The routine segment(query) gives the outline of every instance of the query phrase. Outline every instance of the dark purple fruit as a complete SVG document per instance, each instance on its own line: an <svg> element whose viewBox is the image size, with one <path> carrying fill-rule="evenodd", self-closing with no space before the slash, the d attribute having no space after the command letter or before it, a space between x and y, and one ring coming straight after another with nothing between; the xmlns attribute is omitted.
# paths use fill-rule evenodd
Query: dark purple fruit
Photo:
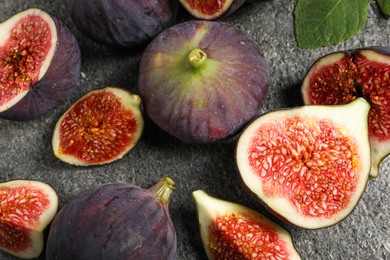
<svg viewBox="0 0 390 260"><path fill-rule="evenodd" d="M257 212L241 205L212 197L202 190L193 192L193 196L197 210L201 237L203 245L209 260L232 259L264 259L297 260L302 259L293 244L291 236L287 230L268 219L264 216Z"/></svg>
<svg viewBox="0 0 390 260"><path fill-rule="evenodd" d="M27 120L40 116L53 108L71 93L77 84L80 74L80 49L75 37L61 21L39 9L29 9L19 13L0 24L0 65L0 117L15 120Z"/></svg>
<svg viewBox="0 0 390 260"><path fill-rule="evenodd" d="M176 18L178 7L177 1L173 0L130 0L126 1L118 0L66 0L67 7L74 22L78 29L83 33L96 41L107 45L125 47L132 47L144 44L166 28L172 25Z"/></svg>
<svg viewBox="0 0 390 260"><path fill-rule="evenodd" d="M207 21L190 21L173 26L161 33L149 44L142 55L139 72L138 91L144 103L146 113L158 126L170 134L187 143L207 143L222 140L237 133L246 123L259 114L269 87L269 72L267 63L259 47L247 35L235 28L224 23Z"/></svg>
<svg viewBox="0 0 390 260"><path fill-rule="evenodd" d="M61 117L58 121L54 129L52 140L53 151L56 157L65 162L72 164L81 166L100 165L109 163L122 158L126 154L133 149L139 140L143 131L144 124L141 108L142 103L139 96L128 91L117 87L107 87L92 91L86 94L73 104Z"/></svg>
<svg viewBox="0 0 390 260"><path fill-rule="evenodd" d="M307 104L335 105L348 103L359 97L365 98L371 105L368 120L369 133L371 148L372 163L370 176L374 178L378 177L380 163L390 152L390 52L390 47L374 47L362 49L332 53L323 57L313 64L305 77L302 86L303 100Z"/></svg>
<svg viewBox="0 0 390 260"><path fill-rule="evenodd" d="M323 228L337 223L347 217L355 207L365 189L370 170L370 151L367 122L369 105L364 99L360 98L346 105L332 106L306 106L270 112L261 116L252 122L243 132L238 141L236 152L236 163L245 187L271 209L276 215L289 222L298 226L309 229Z"/></svg>
<svg viewBox="0 0 390 260"><path fill-rule="evenodd" d="M1 203L0 210L0 249L18 257L26 259L30 259L38 257L44 249L44 240L43 231L52 220L57 212L58 204L58 198L57 194L52 187L45 183L37 181L23 180L15 180L7 182L0 183L0 199Z"/></svg>
<svg viewBox="0 0 390 260"><path fill-rule="evenodd" d="M53 221L49 233L46 254L47 260L59 259L64 260L84 260L89 259L98 260L105 259L110 260L114 259L161 260L175 259L176 251L176 233L168 211L168 203L175 184L172 180L166 177L149 189L143 189L131 184L106 184L85 192L75 198L62 208Z"/></svg>
<svg viewBox="0 0 390 260"><path fill-rule="evenodd" d="M244 4L247 0L179 0L185 9L193 16L200 19L213 20L218 18L225 17L231 14L237 10L240 6Z"/></svg>

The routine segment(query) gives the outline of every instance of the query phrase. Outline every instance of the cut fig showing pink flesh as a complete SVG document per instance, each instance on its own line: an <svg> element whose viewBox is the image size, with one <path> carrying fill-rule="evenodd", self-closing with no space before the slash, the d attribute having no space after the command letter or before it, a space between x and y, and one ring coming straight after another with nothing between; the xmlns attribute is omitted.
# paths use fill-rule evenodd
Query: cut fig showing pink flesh
<svg viewBox="0 0 390 260"><path fill-rule="evenodd" d="M231 202L218 199L209 195L200 189L192 193L197 209L201 237L204 248L209 260L230 259L282 259L289 260L302 259L293 244L292 238L288 231L279 225L273 222L261 214L244 206Z"/></svg>
<svg viewBox="0 0 390 260"><path fill-rule="evenodd" d="M302 85L302 93L305 104L332 105L346 104L359 97L363 97L370 103L371 107L368 118L369 135L371 147L371 155L372 159L370 177L375 178L379 176L379 169L381 161L390 153L390 107L388 104L390 101L390 48L386 47L374 47L372 48L360 49L353 51L337 52L326 55L314 63L306 75Z"/></svg>
<svg viewBox="0 0 390 260"><path fill-rule="evenodd" d="M80 166L99 165L106 164L122 158L126 154L136 145L141 136L143 129L143 117L141 109L141 98L137 95L126 90L116 87L107 87L92 91L86 94L73 104L61 117L58 121L55 127L52 139L52 143L54 155L59 159L67 163Z"/></svg>
<svg viewBox="0 0 390 260"><path fill-rule="evenodd" d="M214 20L221 17L229 15L238 9L242 5L245 3L245 0L179 0L184 8L193 16L199 19L210 20Z"/></svg>
<svg viewBox="0 0 390 260"><path fill-rule="evenodd" d="M76 86L80 72L80 51L79 46L74 36L60 20L39 9L32 8L19 13L0 24L0 65L0 117L15 120L28 120L44 114L66 98Z"/></svg>
<svg viewBox="0 0 390 260"><path fill-rule="evenodd" d="M363 98L359 98L346 105L330 106L310 105L282 110L276 110L263 115L252 122L243 132L238 140L236 152L236 162L239 173L246 188L263 202L277 216L297 226L309 229L315 229L331 226L346 218L354 209L364 191L369 176L371 159L368 135L367 119L370 106Z"/></svg>
<svg viewBox="0 0 390 260"><path fill-rule="evenodd" d="M0 249L20 258L29 259L38 257L41 253L44 247L44 240L43 231L52 220L57 212L58 204L58 198L57 194L52 187L45 183L37 181L21 180L0 183L0 199L1 203L0 212Z"/></svg>

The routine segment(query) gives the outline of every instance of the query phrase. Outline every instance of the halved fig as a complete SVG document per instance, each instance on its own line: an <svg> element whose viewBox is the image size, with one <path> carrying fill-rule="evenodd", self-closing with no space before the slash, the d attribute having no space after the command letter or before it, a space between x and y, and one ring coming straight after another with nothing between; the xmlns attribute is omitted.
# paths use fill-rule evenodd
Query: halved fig
<svg viewBox="0 0 390 260"><path fill-rule="evenodd" d="M359 97L365 98L371 104L368 120L369 133L371 148L372 164L370 176L374 178L379 177L379 169L381 161L390 153L390 107L388 104L390 101L390 47L373 47L349 51L342 51L333 53L326 55L313 64L304 79L301 90L305 104L335 105L348 103Z"/></svg>
<svg viewBox="0 0 390 260"><path fill-rule="evenodd" d="M269 88L269 72L267 63L259 47L243 32L227 24L214 21L188 21L171 27L160 34L148 45L142 56L139 71L138 92L144 102L146 114L163 130L186 143L209 143L219 141L236 134L249 121L259 114Z"/></svg>
<svg viewBox="0 0 390 260"><path fill-rule="evenodd" d="M309 105L290 109L272 111L257 118L244 130L237 143L236 160L238 170L245 186L252 193L269 207L276 215L289 222L298 226L309 229L323 228L337 223L348 216L352 212L365 189L370 170L370 149L368 137L367 117L370 106L364 99L360 98L346 105L332 106Z"/></svg>
<svg viewBox="0 0 390 260"><path fill-rule="evenodd" d="M15 120L26 120L35 118L47 112L66 99L76 86L80 75L80 50L76 39L70 30L57 18L39 9L32 8L19 13L0 24L0 65L0 117Z"/></svg>
<svg viewBox="0 0 390 260"><path fill-rule="evenodd" d="M184 8L193 16L199 19L209 20L213 20L219 18L228 16L234 12L246 2L246 0L179 0Z"/></svg>
<svg viewBox="0 0 390 260"><path fill-rule="evenodd" d="M193 191L193 196L197 209L201 237L204 248L209 260L230 259L282 259L287 260L302 259L293 244L291 236L286 229L275 223L259 213L242 205L218 199L211 196L202 190Z"/></svg>
<svg viewBox="0 0 390 260"><path fill-rule="evenodd" d="M71 16L75 24L80 31L95 41L111 46L118 47L134 47L148 42L159 33L173 24L176 18L179 4L176 0L130 0L126 1L120 0L65 0Z"/></svg>
<svg viewBox="0 0 390 260"><path fill-rule="evenodd" d="M107 87L92 91L86 94L73 104L60 118L56 124L52 139L52 143L54 155L59 159L67 163L80 166L99 165L110 163L121 158L131 150L137 143L141 136L144 124L141 108L141 100L139 96L126 90L116 87Z"/></svg>
<svg viewBox="0 0 390 260"><path fill-rule="evenodd" d="M50 228L46 250L46 260L53 260L58 259L65 260L103 260L126 259L149 260L175 260L177 243L175 229L169 215L168 204L175 184L170 178L166 177L148 189L143 189L132 184L122 183L104 184L84 192L73 199L57 214Z"/></svg>
<svg viewBox="0 0 390 260"><path fill-rule="evenodd" d="M57 212L58 204L58 196L54 189L49 185L40 181L24 180L15 180L2 183L0 183L0 199L1 203L0 210L0 249L20 258L29 259L38 257L41 253L44 247L44 240L43 231L52 220Z"/></svg>

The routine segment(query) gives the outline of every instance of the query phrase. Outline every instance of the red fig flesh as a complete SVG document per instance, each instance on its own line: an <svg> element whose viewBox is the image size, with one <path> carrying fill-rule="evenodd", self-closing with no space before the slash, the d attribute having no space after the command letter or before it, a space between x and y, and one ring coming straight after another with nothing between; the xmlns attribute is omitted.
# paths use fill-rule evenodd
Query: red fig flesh
<svg viewBox="0 0 390 260"><path fill-rule="evenodd" d="M80 73L80 49L74 36L61 21L39 9L29 9L15 15L0 25L0 32L3 36L0 40L0 117L9 119L20 120L32 119L45 113L62 101L72 92L77 83Z"/></svg>
<svg viewBox="0 0 390 260"><path fill-rule="evenodd" d="M50 228L46 252L46 256L48 260L60 259L65 260L84 260L88 259L99 260L124 259L151 260L174 260L176 253L176 233L168 211L168 203L175 184L170 178L163 178L160 182L148 189L143 189L134 185L123 183L105 184L82 193L67 204L56 216Z"/></svg>
<svg viewBox="0 0 390 260"><path fill-rule="evenodd" d="M102 89L92 91L83 96L64 113L58 121L55 127L52 140L53 150L56 157L63 161L71 164L83 166L107 164L121 158L135 146L141 136L143 129L143 118L141 110L141 100L139 96L123 89L115 87L107 87Z"/></svg>
<svg viewBox="0 0 390 260"><path fill-rule="evenodd" d="M357 204L365 188L368 179L370 168L370 148L368 138L367 118L369 105L364 99L360 98L346 105L332 106L306 106L290 109L274 111L261 116L250 124L244 131L238 141L236 153L236 160L239 172L245 186L263 202L278 216L298 226L311 229L326 227L337 223L349 215Z"/></svg>
<svg viewBox="0 0 390 260"><path fill-rule="evenodd" d="M302 86L303 99L306 104L335 105L348 103L359 97L365 98L371 104L368 120L369 133L371 148L372 163L370 176L374 178L378 177L380 163L390 152L390 107L388 104L390 100L390 48L386 47L375 47L350 51L332 53L323 57L313 64L305 77Z"/></svg>
<svg viewBox="0 0 390 260"><path fill-rule="evenodd" d="M240 6L246 2L245 0L180 0L183 7L193 16L200 19L209 20L213 20L218 18L227 16L231 14L237 10Z"/></svg>
<svg viewBox="0 0 390 260"><path fill-rule="evenodd" d="M230 259L281 259L288 260L301 259L293 244L291 236L286 230L257 212L241 205L234 203L218 199L210 196L201 189L192 193L197 207L201 236L204 248L209 260Z"/></svg>
<svg viewBox="0 0 390 260"><path fill-rule="evenodd" d="M42 252L44 245L43 231L54 217L57 211L58 203L57 193L47 184L38 181L17 180L6 182L0 184L0 199L1 203L0 210L0 249L21 258L29 259L38 257Z"/></svg>

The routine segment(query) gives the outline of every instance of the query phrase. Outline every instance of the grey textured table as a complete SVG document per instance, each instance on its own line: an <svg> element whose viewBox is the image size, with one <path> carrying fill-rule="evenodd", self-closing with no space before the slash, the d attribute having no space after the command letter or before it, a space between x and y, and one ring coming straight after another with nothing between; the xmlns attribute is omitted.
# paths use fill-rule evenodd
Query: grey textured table
<svg viewBox="0 0 390 260"><path fill-rule="evenodd" d="M35 120L24 122L14 122L0 119L0 182L15 179L31 179L43 181L52 185L58 193L61 207L74 196L95 185L114 182L130 182L145 188L150 186L164 176L169 176L176 181L177 186L170 204L170 212L177 231L178 246L177 259L206 259L200 240L195 209L191 196L192 190L203 189L217 197L243 204L260 212L280 223L291 232L298 250L304 259L390 259L390 158L386 159L382 165L379 179L369 182L360 202L351 215L339 224L320 230L303 230L276 220L245 192L239 183L233 160L235 143L235 138L213 145L187 145L167 135L148 121L145 131L138 145L121 160L105 166L84 168L65 164L55 158L51 149L51 140L53 128L58 118L71 104L88 91L108 85L115 85L135 91L137 79L138 64L142 49L118 52L95 43L77 31L67 12L62 0L1 0L0 5L0 21L28 7L40 7L52 13L64 21L77 36L82 50L82 75L77 90L63 103L54 110ZM279 108L301 105L299 87L307 69L317 58L331 51L374 45L390 45L390 20L383 18L374 0L369 7L366 27L356 36L336 46L308 50L298 48L295 40L293 24L293 12L296 1L276 0L274 1L260 1L244 6L235 14L223 20L248 33L263 49L271 70L272 83L263 112ZM0 259L16 259L4 252L0 252ZM181 14L180 19L189 19L188 15Z"/></svg>

